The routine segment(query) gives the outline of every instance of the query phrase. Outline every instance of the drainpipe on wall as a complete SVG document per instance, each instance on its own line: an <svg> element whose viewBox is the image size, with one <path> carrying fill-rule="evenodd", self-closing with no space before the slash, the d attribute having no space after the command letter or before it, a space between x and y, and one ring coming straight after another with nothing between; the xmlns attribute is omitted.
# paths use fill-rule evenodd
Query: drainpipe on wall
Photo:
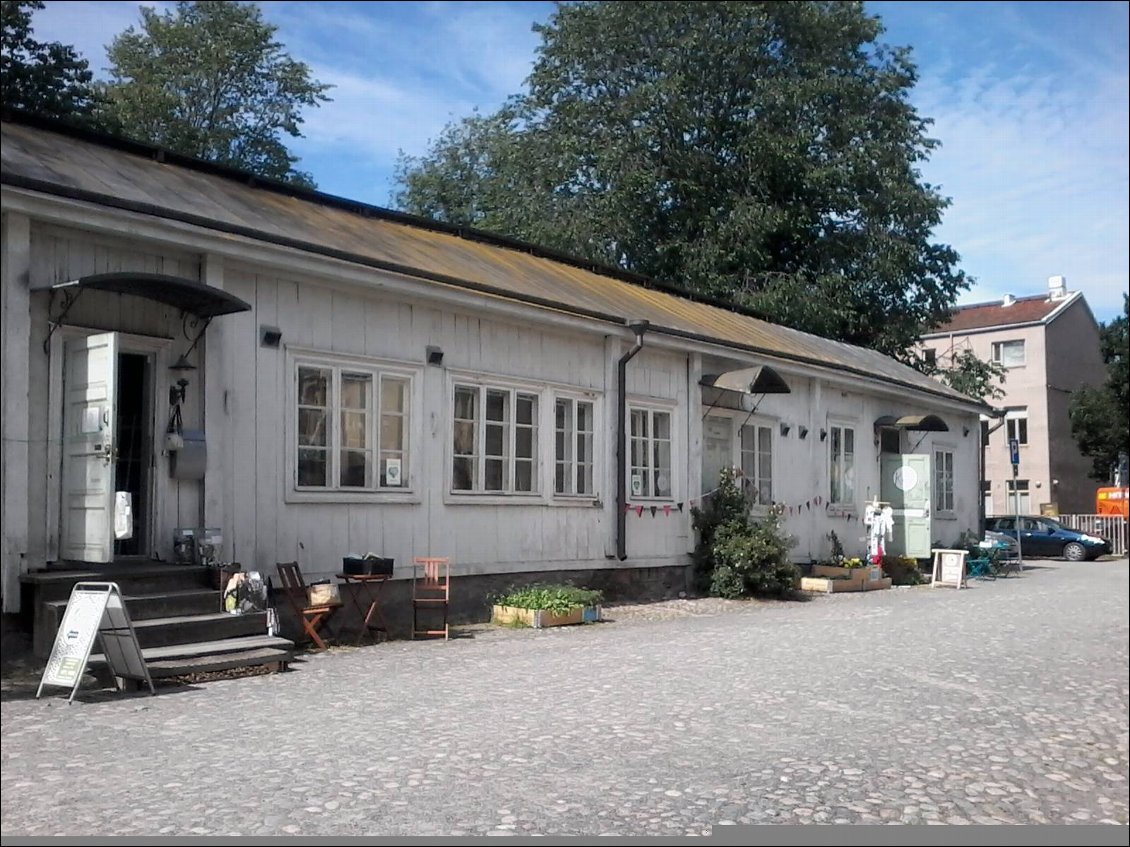
<svg viewBox="0 0 1130 847"><path fill-rule="evenodd" d="M644 335L649 327L649 322L645 320L628 321L628 327L635 333L636 339L635 344L618 360L618 390L617 461L617 500L616 555L621 562L627 558L626 541L627 471L626 461L627 453L627 424L626 371L628 362L642 349Z"/></svg>
<svg viewBox="0 0 1130 847"><path fill-rule="evenodd" d="M987 516L985 512L984 485L986 474L986 445L987 437L1005 425L1005 409L993 409L991 414L998 418L997 423L989 427L983 438L980 431L980 421L978 421L978 438L980 442L980 464L979 483L981 489L978 493L979 531L980 536L984 538L985 525Z"/></svg>

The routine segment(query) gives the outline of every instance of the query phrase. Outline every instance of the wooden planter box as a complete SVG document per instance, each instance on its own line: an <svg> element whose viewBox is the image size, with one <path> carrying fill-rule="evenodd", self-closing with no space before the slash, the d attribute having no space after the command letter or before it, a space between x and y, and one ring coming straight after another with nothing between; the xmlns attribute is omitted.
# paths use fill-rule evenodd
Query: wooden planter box
<svg viewBox="0 0 1130 847"><path fill-rule="evenodd" d="M813 565L811 576L827 578L846 578L853 583L865 583L870 581L870 565L858 568L849 568L826 565ZM843 581L842 579L836 581Z"/></svg>
<svg viewBox="0 0 1130 847"><path fill-rule="evenodd" d="M804 591L823 593L833 593L889 589L892 583L891 578L884 578L876 580L868 579L870 568L847 569L825 566L815 566L813 571L819 575L802 578L800 589ZM843 572L850 574L850 579L841 579L831 578L837 574L819 573L828 571ZM857 577L854 572L859 572L863 578Z"/></svg>
<svg viewBox="0 0 1130 847"><path fill-rule="evenodd" d="M512 625L516 623L522 623L532 628L543 628L555 626L562 626L601 621L601 606L577 607L564 614L557 615L545 610L538 610L496 605L492 608L492 622L502 625Z"/></svg>

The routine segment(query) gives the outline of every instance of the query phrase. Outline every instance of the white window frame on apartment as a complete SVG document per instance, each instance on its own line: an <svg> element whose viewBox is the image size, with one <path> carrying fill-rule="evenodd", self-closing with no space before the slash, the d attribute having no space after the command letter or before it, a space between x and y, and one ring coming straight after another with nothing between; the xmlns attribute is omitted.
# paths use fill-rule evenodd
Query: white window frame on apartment
<svg viewBox="0 0 1130 847"><path fill-rule="evenodd" d="M546 392L544 387L501 377L456 374L449 379L447 418L447 490L451 502L469 501L516 502L544 500L543 444L545 427ZM465 390L476 391L476 418L457 419L457 393ZM499 393L507 398L505 421L486 420L486 402L489 393ZM455 460L460 457L467 457L473 461L472 487L456 489ZM456 423L472 423L473 453L455 453ZM502 455L487 455L487 429L501 425L505 430ZM500 489L485 489L487 462L503 462L503 483ZM519 423L516 418L519 396L533 398L535 405L531 424ZM518 463L530 465L532 487L529 491L517 489L516 484ZM530 456L517 456L518 430L532 428Z"/></svg>
<svg viewBox="0 0 1130 847"><path fill-rule="evenodd" d="M991 358L994 363L1006 368L1011 368L1024 367L1026 364L1026 343L1025 339L1008 339L1004 340L991 342ZM1014 361L1006 364L1004 352L1005 348L1011 346L1019 345L1020 352L1019 361Z"/></svg>
<svg viewBox="0 0 1130 847"><path fill-rule="evenodd" d="M603 446L599 421L600 408L597 396L590 393L554 390L550 393L550 408L553 436L551 465L553 482L551 488L552 498L565 501L590 501L599 499L599 463L597 459ZM589 407L589 430L578 430L578 414L581 404ZM568 410L564 430L558 427L557 410L559 404L564 404ZM588 462L577 459L582 445L587 446ZM562 471L562 490L558 490L558 468ZM577 484L580 482L587 483L587 487Z"/></svg>
<svg viewBox="0 0 1130 847"><path fill-rule="evenodd" d="M1007 479L1006 484L1006 501L1005 508L1001 514L1008 516L1015 515L1017 506L1014 486L1019 489L1021 501L1020 510L1021 516L1029 515L1031 511L1031 487L1029 479Z"/></svg>
<svg viewBox="0 0 1130 847"><path fill-rule="evenodd" d="M1006 440L1016 438L1020 447L1028 446L1030 437L1029 426L1029 418L1027 406L1006 410L1005 420ZM1023 438L1020 438L1021 422L1023 422Z"/></svg>
<svg viewBox="0 0 1130 847"><path fill-rule="evenodd" d="M683 458L682 451L677 449L680 442L678 426L677 404L650 400L636 399L629 397L627 403L627 449L623 460L626 464L627 498L631 501L666 503L675 501L679 486L679 466ZM653 435L656 414L665 414L668 418L668 459L669 463L668 494L655 494L659 477L654 459L654 450L657 439ZM647 434L642 439L646 446L647 465L633 465L636 444L641 440L634 432L633 424L637 418L635 413L646 413L648 422ZM640 493L633 493L633 468L647 472L642 475L644 484Z"/></svg>
<svg viewBox="0 0 1130 847"><path fill-rule="evenodd" d="M418 470L417 423L421 418L419 390L420 367L414 364L385 359L333 353L311 349L287 347L285 364L287 377L285 443L287 483L284 487L284 502L333 502L342 503L365 502L419 502ZM299 485L300 423L299 372L303 368L329 371L331 381L326 430L327 486ZM350 412L365 415L366 443L362 449L371 454L369 484L364 486L341 486L342 451L352 450L342 445L342 414ZM340 387L343 373L370 377L369 401L366 409L351 410L342 408ZM402 409L394 412L382 410L382 381L388 379L406 383L402 396ZM400 418L401 441L394 450L382 450L381 429L390 418ZM382 453L400 454L386 458L401 458L400 486L381 484L385 458ZM304 449L324 449L319 445L307 445Z"/></svg>
<svg viewBox="0 0 1130 847"><path fill-rule="evenodd" d="M843 419L829 419L827 424L828 434L827 440L828 482L829 502L831 506L842 508L854 508L856 495L856 475L859 440L857 436L857 422ZM852 435L852 460L850 468L851 474L851 484L850 499L837 499L834 489L834 470L836 458L833 452L833 446L836 442L836 430L840 430L840 442L842 446L845 442L843 433L851 431ZM844 492L845 463L841 461L840 477L841 483L841 496ZM846 451L841 448L841 456L846 455Z"/></svg>
<svg viewBox="0 0 1130 847"><path fill-rule="evenodd" d="M934 509L936 514L941 517L953 517L955 510L954 464L956 450L952 445L944 444L936 444L933 449L933 469Z"/></svg>

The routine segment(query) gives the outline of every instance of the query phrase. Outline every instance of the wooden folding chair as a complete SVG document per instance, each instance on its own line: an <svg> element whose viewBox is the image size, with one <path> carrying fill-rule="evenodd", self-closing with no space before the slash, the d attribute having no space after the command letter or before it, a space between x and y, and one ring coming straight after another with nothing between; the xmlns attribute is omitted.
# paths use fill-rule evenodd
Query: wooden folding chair
<svg viewBox="0 0 1130 847"><path fill-rule="evenodd" d="M414 570L412 588L413 612L413 640L418 636L443 636L446 641L449 637L448 615L450 595L450 567L448 558L418 557L414 559ZM442 615L442 628L421 628L420 622L421 612L425 617Z"/></svg>
<svg viewBox="0 0 1130 847"><path fill-rule="evenodd" d="M340 608L340 604L310 605L308 589L297 562L277 563L277 572L284 591L296 616L301 622L305 633L318 649L326 649L326 644L319 632L331 615Z"/></svg>

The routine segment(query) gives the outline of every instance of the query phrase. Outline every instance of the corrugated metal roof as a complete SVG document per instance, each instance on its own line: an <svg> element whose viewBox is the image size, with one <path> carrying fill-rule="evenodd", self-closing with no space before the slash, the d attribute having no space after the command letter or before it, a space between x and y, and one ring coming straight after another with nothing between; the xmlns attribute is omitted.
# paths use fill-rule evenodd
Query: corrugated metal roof
<svg viewBox="0 0 1130 847"><path fill-rule="evenodd" d="M313 193L256 187L254 178L161 152L154 148L7 121L3 122L2 179L8 184L193 223L209 228L279 243L373 267L384 267L428 280L466 287L521 301L619 323L640 318L650 321L652 331L701 340L782 359L822 365L952 399L975 402L935 380L880 353L769 323L743 314L639 284L543 255L538 250L481 234L463 234L389 212Z"/></svg>

